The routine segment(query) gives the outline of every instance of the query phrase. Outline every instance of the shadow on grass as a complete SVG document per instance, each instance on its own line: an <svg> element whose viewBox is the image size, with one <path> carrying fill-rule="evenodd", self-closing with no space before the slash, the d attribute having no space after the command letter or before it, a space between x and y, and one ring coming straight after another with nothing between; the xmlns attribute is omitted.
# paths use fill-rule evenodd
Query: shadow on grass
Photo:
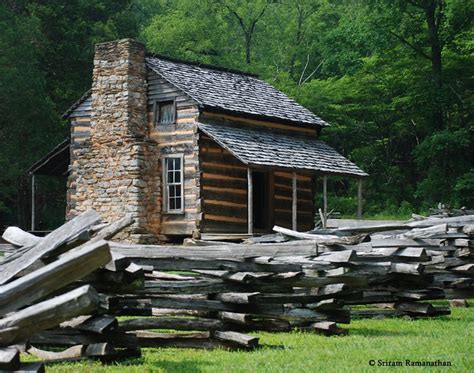
<svg viewBox="0 0 474 373"><path fill-rule="evenodd" d="M161 369L165 372L175 373L175 372L198 373L202 372L202 367L211 365L211 363L200 359L198 360L193 360L171 361L161 361L152 363L147 365L147 367L152 367L152 369Z"/></svg>
<svg viewBox="0 0 474 373"><path fill-rule="evenodd" d="M406 330L386 330L378 328L358 328L356 329L350 329L349 336L380 336L378 337L385 336L390 337L397 336L416 336L420 333L416 331Z"/></svg>

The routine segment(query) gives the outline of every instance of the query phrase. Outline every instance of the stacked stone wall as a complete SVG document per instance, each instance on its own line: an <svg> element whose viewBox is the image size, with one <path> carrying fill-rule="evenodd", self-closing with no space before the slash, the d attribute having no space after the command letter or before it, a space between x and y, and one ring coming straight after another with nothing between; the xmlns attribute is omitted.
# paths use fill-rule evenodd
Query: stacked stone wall
<svg viewBox="0 0 474 373"><path fill-rule="evenodd" d="M91 113L91 137L79 146L71 146L71 174L69 182L68 202L68 215L73 216L90 208L96 209L108 221L114 221L128 214L132 214L136 222L117 238L138 242L152 242L159 231L160 221L160 175L158 171L159 159L156 143L149 136L146 113L147 99L145 52L143 45L130 39L120 41L97 44L94 62Z"/></svg>

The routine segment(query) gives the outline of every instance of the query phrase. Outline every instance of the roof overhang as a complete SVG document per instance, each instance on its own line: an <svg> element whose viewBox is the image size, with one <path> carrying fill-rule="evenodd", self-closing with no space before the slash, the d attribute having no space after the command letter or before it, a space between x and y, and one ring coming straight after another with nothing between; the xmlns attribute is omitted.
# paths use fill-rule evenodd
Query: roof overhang
<svg viewBox="0 0 474 373"><path fill-rule="evenodd" d="M70 158L70 139L66 139L59 144L47 154L29 168L28 173L34 175L62 176L66 176L69 170Z"/></svg>
<svg viewBox="0 0 474 373"><path fill-rule="evenodd" d="M363 170L322 141L308 136L291 135L256 129L199 123L198 128L243 163L249 166L278 168L316 172L320 174L327 174L360 178L369 176Z"/></svg>

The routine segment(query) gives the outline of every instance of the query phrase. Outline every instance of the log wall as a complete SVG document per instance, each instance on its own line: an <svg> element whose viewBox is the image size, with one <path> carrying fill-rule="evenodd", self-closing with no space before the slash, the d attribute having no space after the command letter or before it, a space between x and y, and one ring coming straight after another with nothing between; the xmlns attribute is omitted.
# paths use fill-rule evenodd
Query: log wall
<svg viewBox="0 0 474 373"><path fill-rule="evenodd" d="M247 179L246 166L235 158L231 153L221 147L206 135L201 135L200 139L201 177L201 189L203 218L201 228L202 233L247 233ZM274 185L269 188L273 191L272 204L274 209L272 226L274 224L289 228L292 228L292 172L272 170L270 178ZM315 211L314 196L314 179L311 174L297 173L297 223L299 231L306 231L314 228L314 215Z"/></svg>
<svg viewBox="0 0 474 373"><path fill-rule="evenodd" d="M199 114L199 110L194 100L169 83L154 72L148 71L148 123L150 131L150 138L156 142L160 160L169 155L184 155L184 214L171 214L161 213L161 226L158 231L164 235L191 235L195 229L199 226L201 209L200 204L199 173L198 148L198 136L196 120ZM176 103L176 120L175 124L155 125L154 120L155 101L174 99ZM162 165L159 161L159 173L162 174ZM159 206L164 204L160 195Z"/></svg>
<svg viewBox="0 0 474 373"><path fill-rule="evenodd" d="M247 233L247 168L230 153L218 145L206 135L201 134L200 140L201 180L202 206L204 214L201 229L202 232L211 232L215 233L222 232L243 233Z"/></svg>

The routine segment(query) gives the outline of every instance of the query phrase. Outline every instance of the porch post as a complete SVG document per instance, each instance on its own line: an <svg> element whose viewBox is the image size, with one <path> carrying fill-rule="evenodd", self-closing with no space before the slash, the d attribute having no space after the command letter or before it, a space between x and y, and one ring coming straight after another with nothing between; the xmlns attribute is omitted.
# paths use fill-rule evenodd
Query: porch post
<svg viewBox="0 0 474 373"><path fill-rule="evenodd" d="M358 204L357 215L357 219L361 220L362 218L362 211L363 203L362 198L363 182L362 178L359 178L358 181L358 194L357 198Z"/></svg>
<svg viewBox="0 0 474 373"><path fill-rule="evenodd" d="M296 172L293 172L292 179L292 229L296 231L297 229L297 176Z"/></svg>
<svg viewBox="0 0 474 373"><path fill-rule="evenodd" d="M35 174L31 174L31 231L34 231L35 229Z"/></svg>
<svg viewBox="0 0 474 373"><path fill-rule="evenodd" d="M248 234L253 234L253 189L252 174L252 170L249 168L247 168L248 194Z"/></svg>
<svg viewBox="0 0 474 373"><path fill-rule="evenodd" d="M327 228L327 224L328 214L327 216L328 210L327 191L327 177L325 174L323 177L323 214L324 218L322 223L324 229Z"/></svg>

